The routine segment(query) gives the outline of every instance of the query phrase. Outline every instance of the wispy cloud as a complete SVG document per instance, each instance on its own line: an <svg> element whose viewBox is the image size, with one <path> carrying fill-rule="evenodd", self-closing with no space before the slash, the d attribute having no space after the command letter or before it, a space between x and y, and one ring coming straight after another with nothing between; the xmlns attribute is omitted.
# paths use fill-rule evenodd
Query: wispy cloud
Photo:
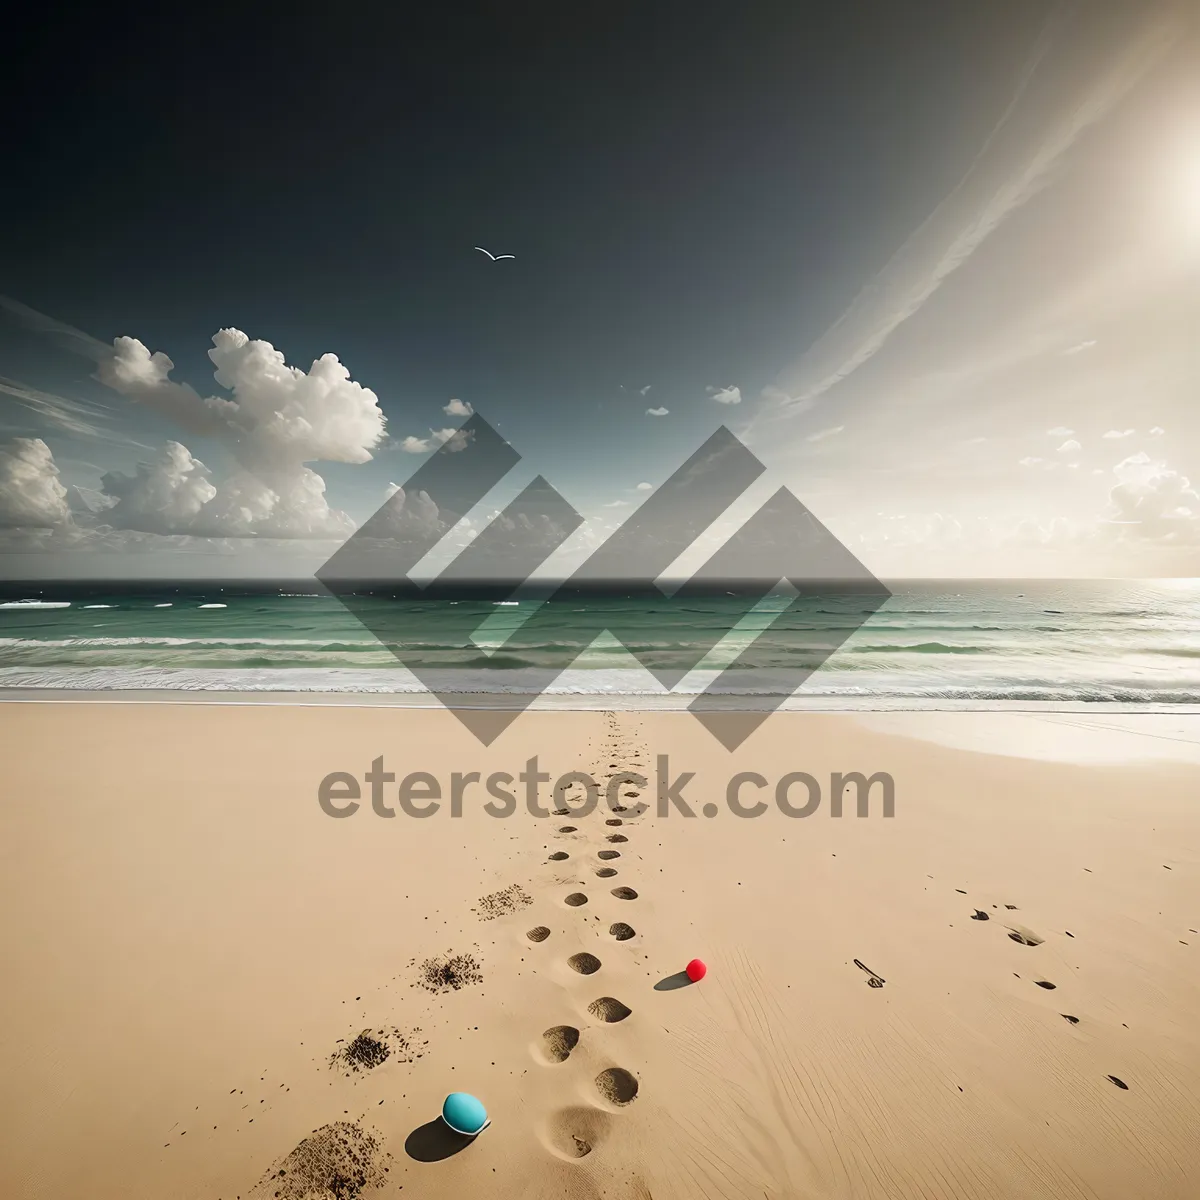
<svg viewBox="0 0 1200 1200"><path fill-rule="evenodd" d="M0 310L31 331L51 336L69 349L99 362L110 358L113 354L113 345L105 343L85 332L38 311L10 297L0 295Z"/></svg>
<svg viewBox="0 0 1200 1200"><path fill-rule="evenodd" d="M109 406L67 398L0 375L0 393L9 397L33 416L39 431L48 431L52 428L75 437L107 442L125 447L152 449L108 427L113 411Z"/></svg>
<svg viewBox="0 0 1200 1200"><path fill-rule="evenodd" d="M844 431L845 426L837 426L812 433L805 438L806 442L813 443L822 441L839 434Z"/></svg>
<svg viewBox="0 0 1200 1200"><path fill-rule="evenodd" d="M1126 438L1136 434L1136 429L1126 429L1124 430L1108 430L1101 436L1105 439L1112 440L1117 440Z"/></svg>
<svg viewBox="0 0 1200 1200"><path fill-rule="evenodd" d="M665 407L659 407L655 408L648 408L645 414L654 417L663 417L668 415L669 410Z"/></svg>
<svg viewBox="0 0 1200 1200"><path fill-rule="evenodd" d="M962 266L997 227L1045 185L1054 167L1085 130L1105 116L1176 41L1183 27L1181 7L1159 7L1134 35L1124 39L1084 93L1042 124L1047 134L1015 161L1000 162L992 151L1012 119L1062 27L1079 12L1083 6L1060 4L1053 10L1023 66L1009 102L960 181L804 357L795 373L800 379L781 411L815 400L858 369L882 348L896 329L916 313L952 273Z"/></svg>

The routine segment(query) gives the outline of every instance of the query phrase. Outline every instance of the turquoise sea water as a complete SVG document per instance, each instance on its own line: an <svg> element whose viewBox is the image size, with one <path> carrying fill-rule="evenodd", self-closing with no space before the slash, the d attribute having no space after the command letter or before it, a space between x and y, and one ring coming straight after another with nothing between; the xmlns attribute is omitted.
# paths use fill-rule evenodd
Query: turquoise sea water
<svg viewBox="0 0 1200 1200"><path fill-rule="evenodd" d="M735 602L716 597L679 604L609 596L591 601L588 612L566 606L541 628L542 640L509 652L503 643L531 606L478 604L471 625L481 624L468 662L450 634L462 613L446 604L413 604L391 624L400 631L398 659L314 581L268 585L9 585L0 597L0 688L261 690L420 693L421 685L401 664L407 652L427 662L467 667L469 691L522 690L522 671L575 658L550 693L651 697L665 692L616 640L580 635L580 621L592 628L605 619L621 626L625 644L664 664L695 639L713 641L736 623ZM844 642L804 684L798 695L849 703L974 701L1092 702L1200 705L1200 581L965 582L893 584L893 597L856 629L863 612L852 596L809 599L791 622L813 634L764 642L759 666L801 663L825 637ZM729 657L728 645L748 645L752 632L741 631L674 690L695 693ZM743 623L763 627L771 616L762 614Z"/></svg>

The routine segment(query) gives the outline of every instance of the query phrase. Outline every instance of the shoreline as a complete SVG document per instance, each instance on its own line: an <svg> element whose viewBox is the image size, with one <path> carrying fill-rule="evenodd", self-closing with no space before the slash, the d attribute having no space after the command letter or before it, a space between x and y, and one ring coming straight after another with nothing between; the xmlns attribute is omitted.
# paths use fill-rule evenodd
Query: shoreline
<svg viewBox="0 0 1200 1200"><path fill-rule="evenodd" d="M0 686L0 702L54 702L152 704L164 703L330 707L389 707L420 710L440 710L445 707L426 690L386 691L189 688L127 688ZM1031 700L835 697L826 695L817 697L791 696L777 711L840 714L891 712L916 713L1105 713L1135 716L1200 715L1200 703L1147 702L1111 700ZM517 706L528 712L684 712L695 693L674 694L585 692L557 693L549 691L538 696L532 706ZM453 707L472 708L476 706L457 704Z"/></svg>
<svg viewBox="0 0 1200 1200"><path fill-rule="evenodd" d="M783 705L769 720L786 714L851 718L863 729L976 753L1083 764L1133 762L1141 760L1200 762L1200 706L1135 705L1104 702L1019 702L980 704L943 702L916 706L882 702L839 705L801 697ZM447 710L427 693L367 693L143 691L0 688L0 704L53 705L171 706L198 707L395 710L429 713ZM522 711L524 717L595 713L690 718L684 698L672 697L672 705L632 706L637 697L623 697L630 706L613 703L618 698L603 696L544 696ZM465 712L474 706L454 704Z"/></svg>

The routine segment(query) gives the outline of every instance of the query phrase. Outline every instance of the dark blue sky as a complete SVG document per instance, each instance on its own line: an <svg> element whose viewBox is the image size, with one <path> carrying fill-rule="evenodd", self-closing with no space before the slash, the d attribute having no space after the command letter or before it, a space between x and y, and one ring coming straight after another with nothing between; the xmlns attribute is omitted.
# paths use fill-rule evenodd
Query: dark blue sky
<svg viewBox="0 0 1200 1200"><path fill-rule="evenodd" d="M309 457L331 505L360 523L422 460L399 445L459 421L442 410L453 396L470 403L585 512L633 505L638 482L656 484L724 422L828 521L845 520L849 538L914 552L939 540L941 559L911 572L944 573L981 543L1046 547L1068 517L1087 532L1071 548L1087 554L1101 524L1126 521L1131 453L1153 458L1132 486L1155 491L1155 539L1177 540L1179 508L1200 507L1175 463L1193 455L1200 426L1186 400L1196 375L1181 315L1193 215L1200 203L1200 127L1196 37L1182 0L1103 5L1047 0L715 4L692 1L595 7L459 5L444 11L302 4L55 12L28 6L8 21L0 103L8 116L0 206L0 293L97 340L83 355L0 313L0 436L44 437L54 463L0 464L0 527L63 508L53 489L22 494L30 468L90 490L179 438L222 488L232 470L229 441L182 429L157 406L106 389L94 377L106 347L125 335L174 360L173 380L213 395L212 336L227 326L272 344L300 369L331 352L380 400L391 440L366 464ZM104 402L111 437L64 429L62 405ZM310 480L296 456L278 490ZM741 404L717 404L710 390L737 386ZM517 257L491 263L474 246ZM191 535L187 513L169 531Z"/></svg>
<svg viewBox="0 0 1200 1200"><path fill-rule="evenodd" d="M427 432L448 396L466 397L533 452L585 435L595 449L628 454L629 425L656 447L687 444L725 415L704 402L704 388L735 383L753 395L832 320L959 174L1003 100L1048 8L1045 3L788 3L607 5L590 15L558 5L454 6L442 14L313 6L195 6L171 17L96 12L9 30L4 110L23 114L10 139L0 218L11 234L0 246L0 289L103 340L127 333L174 358L177 374L203 389L212 371L204 357L212 332L229 324L272 342L300 366L331 350L379 397L397 435ZM653 425L635 388L646 385L674 419ZM471 247L516 253L516 261L492 265Z"/></svg>

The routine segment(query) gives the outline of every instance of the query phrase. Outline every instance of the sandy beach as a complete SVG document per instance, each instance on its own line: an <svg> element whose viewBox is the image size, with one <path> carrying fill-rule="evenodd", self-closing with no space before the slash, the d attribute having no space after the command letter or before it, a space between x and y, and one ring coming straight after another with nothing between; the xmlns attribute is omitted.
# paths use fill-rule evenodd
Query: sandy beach
<svg viewBox="0 0 1200 1200"><path fill-rule="evenodd" d="M528 712L486 750L445 711L343 706L17 703L3 707L3 990L0 994L0 1193L15 1200L372 1196L638 1198L1084 1198L1186 1200L1200 1181L1200 825L1195 762L1158 751L1090 763L1021 753L1024 718L972 714L974 740L919 736L920 713L889 729L846 714L780 713L731 755L685 713ZM646 771L648 812L619 785L620 813L533 816L517 781L512 816L489 816L483 782L464 787L461 816L451 815L452 774L519 774L533 755L548 776ZM840 819L830 815L829 777L837 772L889 773L896 789L890 818L877 787L862 818L850 792ZM449 1137L436 1118L450 1091L478 1095L493 1122L474 1142ZM807 771L824 791L811 817L787 816L774 801L777 780ZM321 811L321 780L338 771L359 779L359 809L342 818ZM655 776L661 757L693 812L656 813ZM398 782L418 771L413 804L436 783L442 807L425 818L401 811ZM768 803L754 818L731 812L726 786L739 771L760 775L739 790L741 804ZM364 778L377 757L397 781L380 782L381 817ZM709 974L692 985L679 972L697 956ZM345 780L329 787L332 806L350 805ZM784 799L799 806L809 794L796 784Z"/></svg>

